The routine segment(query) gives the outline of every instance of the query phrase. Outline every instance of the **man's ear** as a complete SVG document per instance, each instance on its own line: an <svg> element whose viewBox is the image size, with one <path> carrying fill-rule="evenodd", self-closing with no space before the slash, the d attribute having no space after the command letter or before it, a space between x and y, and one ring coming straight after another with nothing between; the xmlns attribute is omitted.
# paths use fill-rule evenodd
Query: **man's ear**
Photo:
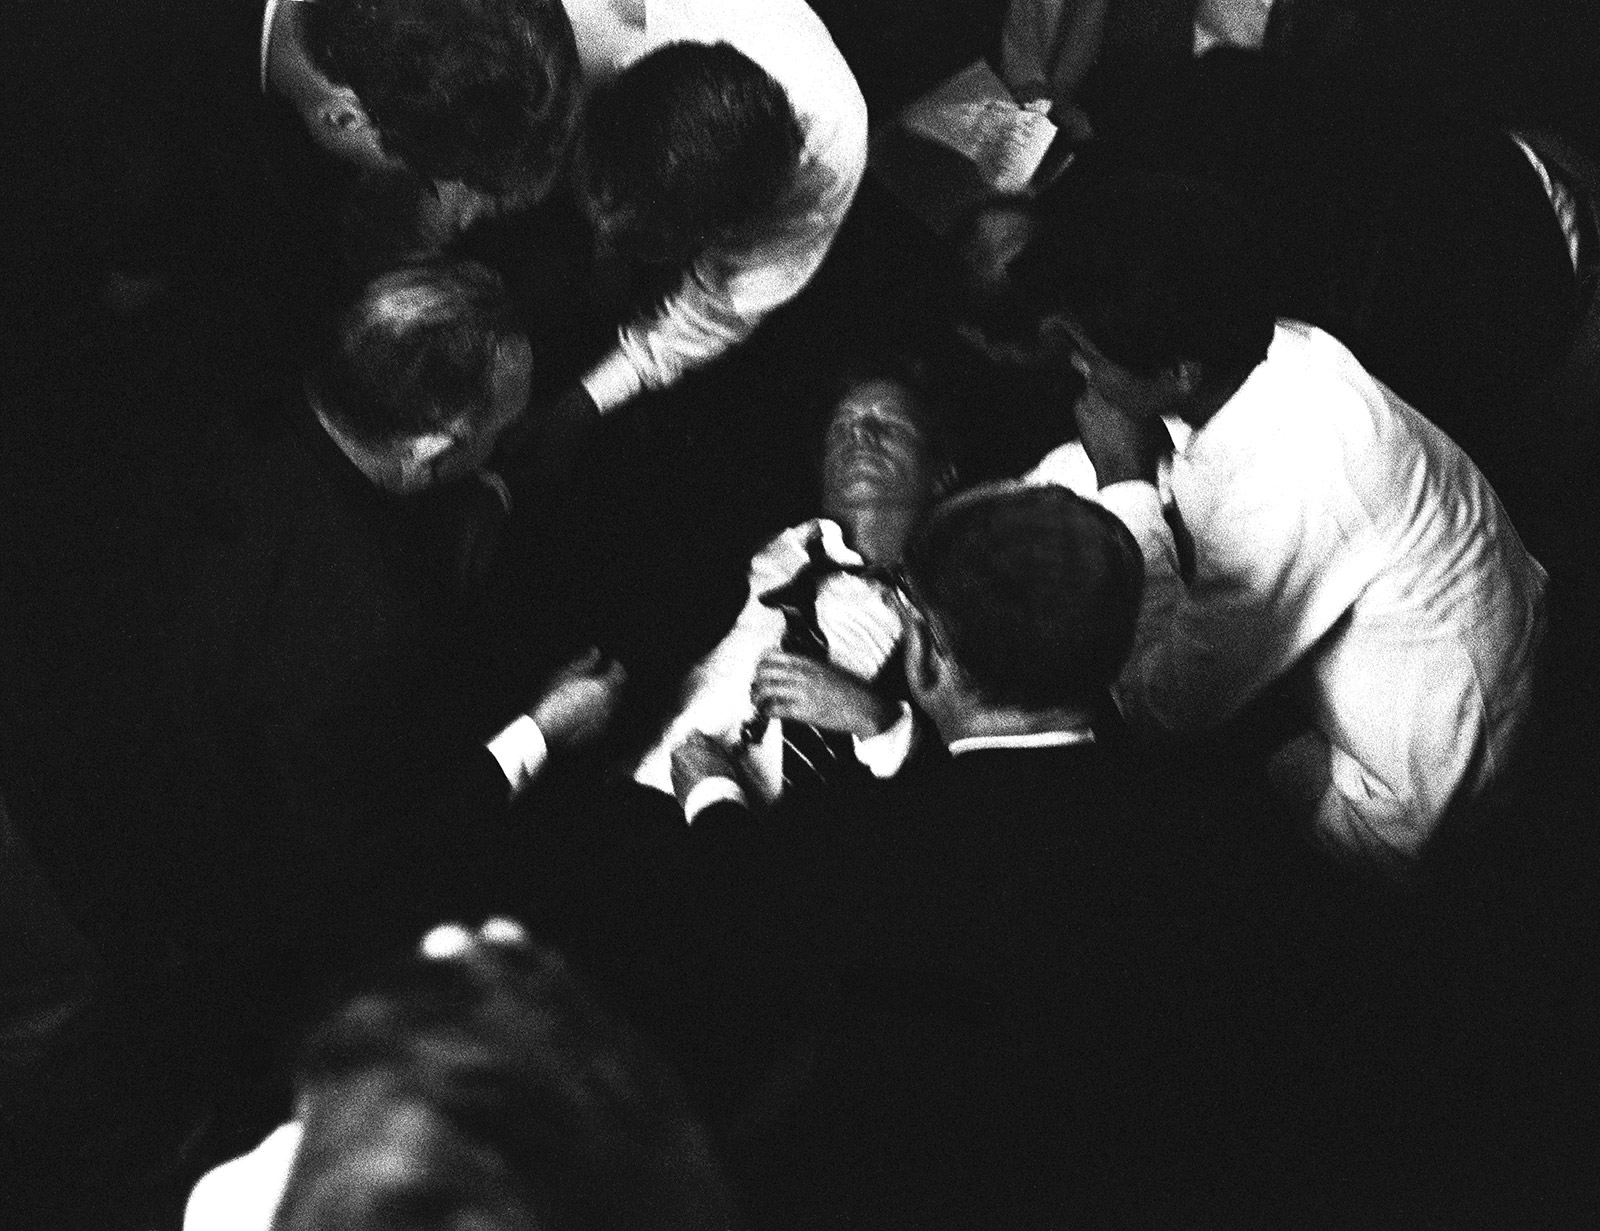
<svg viewBox="0 0 1600 1231"><path fill-rule="evenodd" d="M334 87L316 106L316 117L318 124L332 133L348 136L353 134L353 130L371 127L371 122L354 91L347 86L340 85Z"/></svg>
<svg viewBox="0 0 1600 1231"><path fill-rule="evenodd" d="M1166 372L1177 390L1186 397L1192 396L1201 388L1205 375L1204 365L1196 361L1184 359L1173 364Z"/></svg>
<svg viewBox="0 0 1600 1231"><path fill-rule="evenodd" d="M924 699L936 691L950 669L939 654L935 643L920 620L907 620L905 629L904 660L908 687L914 700L925 709Z"/></svg>

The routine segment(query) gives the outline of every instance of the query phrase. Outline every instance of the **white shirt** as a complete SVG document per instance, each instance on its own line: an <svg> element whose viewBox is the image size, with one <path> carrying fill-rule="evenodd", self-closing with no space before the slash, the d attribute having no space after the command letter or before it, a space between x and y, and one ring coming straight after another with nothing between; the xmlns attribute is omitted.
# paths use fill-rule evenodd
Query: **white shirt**
<svg viewBox="0 0 1600 1231"><path fill-rule="evenodd" d="M215 1167L202 1177L190 1194L184 1214L183 1231L268 1231L285 1191L302 1136L300 1121L290 1121L277 1128L252 1151Z"/></svg>
<svg viewBox="0 0 1600 1231"><path fill-rule="evenodd" d="M1543 633L1546 576L1524 547L1484 476L1449 438L1364 371L1340 342L1307 324L1281 321L1265 361L1172 461L1172 500L1193 545L1194 575L1185 585L1173 536L1154 486L1133 481L1102 488L1099 498L1132 528L1144 554L1147 577L1134 648L1118 684L1117 699L1131 721L1175 731L1204 731L1229 719L1271 683L1302 662L1331 785L1308 803L1318 835L1339 849L1382 859L1415 855L1457 792L1476 793L1503 768L1531 704L1536 653Z"/></svg>
<svg viewBox="0 0 1600 1231"><path fill-rule="evenodd" d="M820 19L802 0L563 0L576 34L585 80L604 80L651 51L675 42L728 43L762 67L784 88L804 136L799 165L786 196L738 250L710 250L696 259L684 279L655 314L621 328L617 347L584 378L584 386L602 412L616 408L643 390L669 386L687 370L704 365L750 335L765 315L793 298L818 270L851 204L866 166L867 112L858 84ZM618 19L620 10L633 14L633 22Z"/></svg>
<svg viewBox="0 0 1600 1231"><path fill-rule="evenodd" d="M807 543L816 536L828 558L841 565L861 566L862 557L845 544L841 528L830 519L814 519L783 531L751 558L748 600L726 637L690 671L682 691L679 710L635 769L635 781L671 795L671 753L693 732L701 732L724 744L736 744L743 724L757 716L750 692L758 661L767 650L778 648L786 629L782 612L762 602L762 596L787 584L808 561ZM868 682L878 674L898 646L902 633L901 620L886 587L877 581L842 573L825 576L817 587L815 618L828 643L831 663ZM780 723L772 722L746 755L743 770L765 802L774 802L782 791L782 736ZM909 754L913 727L907 710L901 720L880 736L853 741L858 759L878 777L892 777ZM709 803L710 795L684 802L691 817ZM718 788L717 799L736 797L726 788Z"/></svg>
<svg viewBox="0 0 1600 1231"><path fill-rule="evenodd" d="M820 267L859 187L867 158L867 110L857 82L821 21L803 0L562 0L575 36L580 67L586 88L609 80L648 53L675 42L727 43L757 63L783 87L804 137L799 163L787 193L769 215L753 224L749 238L736 250L711 250L696 258L681 284L654 314L619 329L617 346L583 379L584 386L602 413L616 408L645 389L665 387L745 339L768 313L795 297ZM280 0L268 0L264 17L261 56L264 91L273 19Z"/></svg>

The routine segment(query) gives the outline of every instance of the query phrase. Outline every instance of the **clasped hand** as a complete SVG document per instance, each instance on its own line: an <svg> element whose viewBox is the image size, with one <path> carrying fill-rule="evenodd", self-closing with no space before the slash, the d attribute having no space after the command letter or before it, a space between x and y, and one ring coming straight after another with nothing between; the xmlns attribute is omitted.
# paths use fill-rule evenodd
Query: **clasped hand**
<svg viewBox="0 0 1600 1231"><path fill-rule="evenodd" d="M877 695L869 685L833 664L772 649L759 659L750 695L759 712L771 717L803 722L823 730L843 732L865 739L879 734L892 725L899 710Z"/></svg>

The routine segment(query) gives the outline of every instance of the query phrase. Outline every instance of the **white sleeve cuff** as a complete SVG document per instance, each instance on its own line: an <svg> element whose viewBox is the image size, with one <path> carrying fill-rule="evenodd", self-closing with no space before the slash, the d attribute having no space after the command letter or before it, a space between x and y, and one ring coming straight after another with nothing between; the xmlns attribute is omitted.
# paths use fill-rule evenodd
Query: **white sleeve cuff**
<svg viewBox="0 0 1600 1231"><path fill-rule="evenodd" d="M629 401L640 392L644 385L643 378L621 347L614 349L583 378L582 383L600 414L607 414Z"/></svg>
<svg viewBox="0 0 1600 1231"><path fill-rule="evenodd" d="M531 715L523 714L506 727L487 744L488 749L500 765L510 785L510 794L514 798L536 778L548 757L548 745L543 733Z"/></svg>
<svg viewBox="0 0 1600 1231"><path fill-rule="evenodd" d="M684 804L686 821L691 823L706 809L718 803L729 802L747 805L746 795L736 781L724 777L710 777L700 781L689 792Z"/></svg>
<svg viewBox="0 0 1600 1231"><path fill-rule="evenodd" d="M911 753L915 731L915 723L910 702L900 701L901 714L898 720L885 731L868 738L852 737L857 758L877 779L892 778L904 765Z"/></svg>

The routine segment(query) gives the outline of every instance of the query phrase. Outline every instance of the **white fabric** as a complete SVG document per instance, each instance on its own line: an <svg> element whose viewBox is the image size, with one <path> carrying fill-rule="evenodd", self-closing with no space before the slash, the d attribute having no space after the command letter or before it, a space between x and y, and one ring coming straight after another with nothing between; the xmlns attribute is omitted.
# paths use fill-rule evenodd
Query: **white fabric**
<svg viewBox="0 0 1600 1231"><path fill-rule="evenodd" d="M724 744L737 743L742 726L757 715L749 692L761 654L780 645L785 629L783 613L761 602L761 597L791 581L807 561L806 543L817 534L828 557L839 564L860 566L863 559L845 544L839 526L829 519L815 519L783 531L751 560L749 598L728 635L687 674L679 712L635 769L635 781L671 795L671 753L691 732L699 731ZM882 584L842 573L825 577L817 588L817 623L829 640L830 662L864 680L874 679L899 643L901 623L891 595ZM782 726L774 721L749 751L743 768L750 784L767 803L782 793Z"/></svg>
<svg viewBox="0 0 1600 1231"><path fill-rule="evenodd" d="M184 1214L183 1231L268 1231L285 1191L302 1135L302 1125L292 1120L273 1131L253 1151L215 1167L201 1178L190 1194Z"/></svg>
<svg viewBox="0 0 1600 1231"><path fill-rule="evenodd" d="M722 777L705 778L691 788L683 804L686 821L692 823L706 809L718 803L732 802L744 805L747 801L743 790L734 779Z"/></svg>
<svg viewBox="0 0 1600 1231"><path fill-rule="evenodd" d="M796 296L820 266L859 186L866 162L867 111L859 86L821 21L802 0L644 0L644 30L605 18L619 0L564 0L576 32L586 78L612 74L647 53L673 42L728 43L762 67L785 89L805 139L800 162L787 196L738 249L704 252L657 313L620 329L618 346L585 377L583 384L603 414L644 390L669 385L689 369L703 365L747 337L769 312Z"/></svg>
<svg viewBox="0 0 1600 1231"><path fill-rule="evenodd" d="M523 714L513 721L487 744L487 748L500 765L508 781L513 799L536 778L548 757L548 744L542 731L531 715Z"/></svg>
<svg viewBox="0 0 1600 1231"><path fill-rule="evenodd" d="M1031 749L1071 746L1095 742L1094 733L1088 729L1069 729L1063 730L965 737L954 740L949 744L949 752L954 756L973 751L1001 749Z"/></svg>
<svg viewBox="0 0 1600 1231"><path fill-rule="evenodd" d="M1134 649L1116 690L1123 711L1136 722L1179 732L1220 725L1301 660L1321 755L1296 754L1316 834L1337 850L1382 859L1415 855L1457 792L1476 793L1503 768L1532 701L1535 662L1544 622L1545 571L1527 553L1486 479L1450 439L1365 372L1341 343L1309 325L1280 321L1267 358L1173 461L1173 499L1194 548L1195 576L1187 587L1179 575L1174 539L1153 486L1135 481L1103 488L1099 498L1131 527L1144 553L1147 578Z"/></svg>
<svg viewBox="0 0 1600 1231"><path fill-rule="evenodd" d="M1085 498L1095 499L1099 486L1094 468L1080 440L1074 439L1054 449L1023 477L1023 482L1036 485L1051 484L1062 486ZM1176 451L1183 451L1194 429L1177 417L1165 417L1164 421ZM1170 456L1161 459L1158 470L1158 487L1164 506L1171 503L1171 478L1172 464Z"/></svg>

